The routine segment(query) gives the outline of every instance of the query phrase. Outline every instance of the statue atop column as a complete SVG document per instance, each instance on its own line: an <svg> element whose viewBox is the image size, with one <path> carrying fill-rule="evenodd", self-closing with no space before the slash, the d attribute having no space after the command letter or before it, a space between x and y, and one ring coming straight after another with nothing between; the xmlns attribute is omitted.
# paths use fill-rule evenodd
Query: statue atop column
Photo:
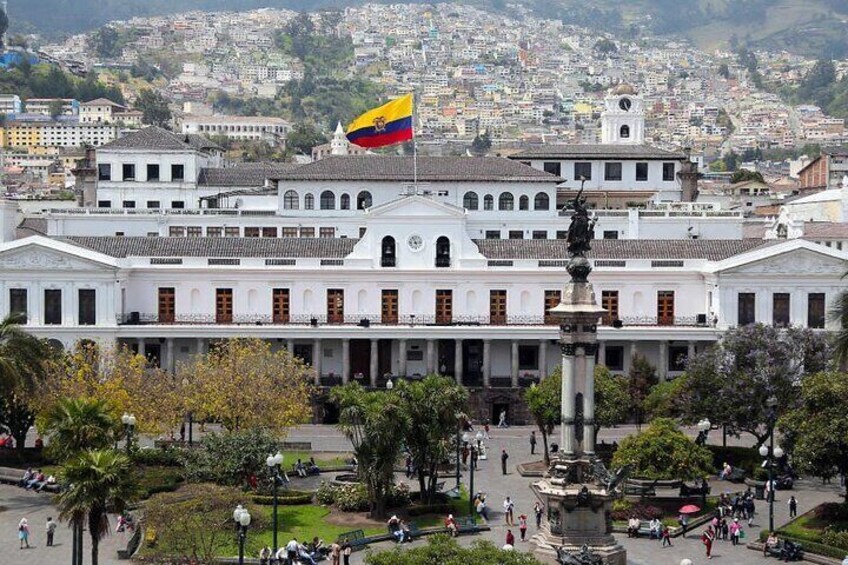
<svg viewBox="0 0 848 565"><path fill-rule="evenodd" d="M573 211L567 235L567 249L570 258L567 269L572 278L572 282L586 282L591 269L591 265L585 256L591 249L591 243L594 238L594 227L596 222L596 218L590 218L586 205L586 199L582 197L583 187L582 185L571 204Z"/></svg>

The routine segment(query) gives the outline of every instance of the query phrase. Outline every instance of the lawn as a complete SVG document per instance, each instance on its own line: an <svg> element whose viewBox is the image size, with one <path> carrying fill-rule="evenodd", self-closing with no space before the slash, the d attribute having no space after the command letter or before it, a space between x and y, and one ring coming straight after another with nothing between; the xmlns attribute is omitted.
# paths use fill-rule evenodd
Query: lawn
<svg viewBox="0 0 848 565"><path fill-rule="evenodd" d="M779 532L797 539L820 543L822 532L826 527L830 526L834 529L840 531L848 530L848 521L841 521L827 520L816 517L815 512L808 512L780 528Z"/></svg>

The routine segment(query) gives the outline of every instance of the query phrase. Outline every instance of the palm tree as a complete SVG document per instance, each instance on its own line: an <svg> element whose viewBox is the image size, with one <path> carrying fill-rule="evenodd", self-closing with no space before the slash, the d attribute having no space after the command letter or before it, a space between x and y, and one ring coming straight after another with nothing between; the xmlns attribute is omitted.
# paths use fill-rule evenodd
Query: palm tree
<svg viewBox="0 0 848 565"><path fill-rule="evenodd" d="M31 390L36 377L40 374L47 351L45 343L27 332L21 327L26 321L26 315L19 313L8 316L0 321L0 392L5 393L20 386Z"/></svg>
<svg viewBox="0 0 848 565"><path fill-rule="evenodd" d="M848 291L841 291L827 314L830 320L838 325L839 329L833 341L834 353L834 357L839 367L844 368L848 363ZM848 276L847 272L844 276Z"/></svg>
<svg viewBox="0 0 848 565"><path fill-rule="evenodd" d="M60 519L69 521L77 532L87 525L91 539L91 565L97 565L98 559L99 542L109 532L108 513L122 513L137 496L137 485L130 460L126 455L111 449L102 450L84 450L66 462L61 472L62 481L69 486L57 498Z"/></svg>
<svg viewBox="0 0 848 565"><path fill-rule="evenodd" d="M50 437L49 448L53 457L61 462L85 450L106 448L114 439L114 433L117 429L117 424L104 401L79 398L67 398L59 400L47 413L45 431Z"/></svg>

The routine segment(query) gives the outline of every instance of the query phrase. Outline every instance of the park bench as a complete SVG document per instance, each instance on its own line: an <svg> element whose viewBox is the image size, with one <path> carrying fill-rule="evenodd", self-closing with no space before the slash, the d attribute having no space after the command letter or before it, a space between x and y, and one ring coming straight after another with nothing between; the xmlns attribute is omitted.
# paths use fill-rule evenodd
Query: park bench
<svg viewBox="0 0 848 565"><path fill-rule="evenodd" d="M337 541L340 545L344 543L344 540L346 540L354 550L369 543L369 539L365 537L364 531L360 529L340 534L338 537Z"/></svg>
<svg viewBox="0 0 848 565"><path fill-rule="evenodd" d="M23 475L24 471L23 469L18 469L6 467L0 467L0 483L18 485ZM51 485L45 485L42 491L53 493L57 493L61 490L59 484L53 484Z"/></svg>
<svg viewBox="0 0 848 565"><path fill-rule="evenodd" d="M679 497L696 496L704 496L709 495L711 491L711 488L708 483L704 486L690 486L684 483L680 485Z"/></svg>
<svg viewBox="0 0 848 565"><path fill-rule="evenodd" d="M130 539L128 540L126 548L117 550L118 558L120 560L126 560L131 559L132 555L135 553L139 546L142 538L141 527L136 526Z"/></svg>
<svg viewBox="0 0 848 565"><path fill-rule="evenodd" d="M656 496L656 491L654 486L645 485L641 485L626 483L624 489L624 495L637 495L642 497L651 496Z"/></svg>

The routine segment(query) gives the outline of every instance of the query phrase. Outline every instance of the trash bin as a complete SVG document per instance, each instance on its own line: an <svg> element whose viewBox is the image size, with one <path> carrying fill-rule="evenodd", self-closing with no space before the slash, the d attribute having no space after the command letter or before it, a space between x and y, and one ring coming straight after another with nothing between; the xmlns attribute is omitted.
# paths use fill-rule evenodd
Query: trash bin
<svg viewBox="0 0 848 565"><path fill-rule="evenodd" d="M755 484L754 487L754 495L755 499L759 500L763 500L765 497L765 484Z"/></svg>

